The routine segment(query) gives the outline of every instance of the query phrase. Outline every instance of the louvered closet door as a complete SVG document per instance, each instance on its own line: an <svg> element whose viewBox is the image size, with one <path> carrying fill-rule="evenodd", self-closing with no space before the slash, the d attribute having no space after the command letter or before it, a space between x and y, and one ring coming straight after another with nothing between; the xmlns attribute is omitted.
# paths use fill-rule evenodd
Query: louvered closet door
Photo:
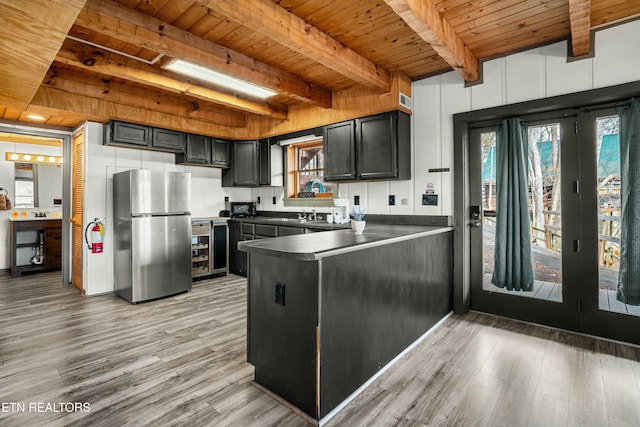
<svg viewBox="0 0 640 427"><path fill-rule="evenodd" d="M72 224L72 284L84 293L82 279L82 274L83 262L82 258L83 240L83 204L84 182L84 144L85 136L84 131L81 131L73 137L73 160L72 217L70 221Z"/></svg>

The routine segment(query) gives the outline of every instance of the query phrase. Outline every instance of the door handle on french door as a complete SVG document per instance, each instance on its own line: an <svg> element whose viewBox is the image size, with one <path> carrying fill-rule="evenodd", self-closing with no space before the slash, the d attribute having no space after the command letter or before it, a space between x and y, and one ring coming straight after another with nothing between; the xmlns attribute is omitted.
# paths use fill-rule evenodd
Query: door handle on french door
<svg viewBox="0 0 640 427"><path fill-rule="evenodd" d="M477 228L481 227L481 221L479 220L473 220L468 224L473 228Z"/></svg>

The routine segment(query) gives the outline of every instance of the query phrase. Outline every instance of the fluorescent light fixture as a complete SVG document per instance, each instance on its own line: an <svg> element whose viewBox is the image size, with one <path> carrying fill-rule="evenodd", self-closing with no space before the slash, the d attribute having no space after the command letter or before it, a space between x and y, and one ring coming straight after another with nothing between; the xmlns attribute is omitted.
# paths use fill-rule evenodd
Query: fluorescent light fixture
<svg viewBox="0 0 640 427"><path fill-rule="evenodd" d="M62 156L53 156L34 154L21 153L11 152L6 152L5 159L9 161L21 162L44 163L62 163Z"/></svg>
<svg viewBox="0 0 640 427"><path fill-rule="evenodd" d="M165 69L207 82L226 87L248 95L264 99L276 95L276 92L218 72L183 60L175 59L164 66Z"/></svg>
<svg viewBox="0 0 640 427"><path fill-rule="evenodd" d="M40 115L36 114L28 114L26 117L32 120L41 121L47 120L46 119L46 118Z"/></svg>

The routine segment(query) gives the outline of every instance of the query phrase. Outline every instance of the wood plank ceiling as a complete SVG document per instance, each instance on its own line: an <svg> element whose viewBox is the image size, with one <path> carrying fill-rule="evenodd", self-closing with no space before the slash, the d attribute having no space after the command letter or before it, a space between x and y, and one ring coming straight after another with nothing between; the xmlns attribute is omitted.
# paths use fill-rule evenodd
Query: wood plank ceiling
<svg viewBox="0 0 640 427"><path fill-rule="evenodd" d="M31 0L0 0L0 56L0 118L74 127L86 120L106 121L113 118L228 137L260 116L265 124L292 120L292 108L299 114L306 107L336 109L340 95L361 88L369 93L382 94L390 92L398 75L414 79L456 69L467 82L478 81L483 60L569 38L574 57L591 54L591 30L640 16L640 2L623 0L200 0ZM162 68L174 58L190 61L277 91L277 95L264 101L180 76ZM34 113L43 117L31 118Z"/></svg>

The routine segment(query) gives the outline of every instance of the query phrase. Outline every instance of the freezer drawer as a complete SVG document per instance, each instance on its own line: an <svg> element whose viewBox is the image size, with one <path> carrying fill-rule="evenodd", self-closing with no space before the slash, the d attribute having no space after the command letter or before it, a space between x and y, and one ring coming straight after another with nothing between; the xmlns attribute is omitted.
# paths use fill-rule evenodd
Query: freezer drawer
<svg viewBox="0 0 640 427"><path fill-rule="evenodd" d="M178 216L159 216L137 217L132 219L131 260L131 301L136 302L158 298L191 290L191 218L188 214Z"/></svg>

